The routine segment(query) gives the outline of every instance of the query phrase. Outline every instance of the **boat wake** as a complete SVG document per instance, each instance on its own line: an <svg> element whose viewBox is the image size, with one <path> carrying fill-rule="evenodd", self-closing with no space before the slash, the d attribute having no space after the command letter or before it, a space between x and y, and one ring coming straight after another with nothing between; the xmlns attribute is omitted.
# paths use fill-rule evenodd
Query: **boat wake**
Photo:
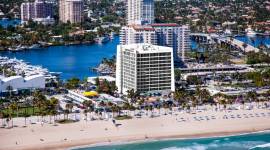
<svg viewBox="0 0 270 150"><path fill-rule="evenodd" d="M203 144L193 143L193 144L189 146L177 147L176 146L172 147L164 148L160 150L208 150L217 149L221 150L234 149L251 149L249 150L253 149L270 147L270 143L266 144L261 144L264 142L260 141L254 141L236 142L221 142L217 140L213 142L208 144ZM258 146L255 146L256 145ZM251 147L253 148L250 148Z"/></svg>
<svg viewBox="0 0 270 150"><path fill-rule="evenodd" d="M268 144L263 144L255 146L249 149L250 150L260 148L270 148L270 143L266 143Z"/></svg>
<svg viewBox="0 0 270 150"><path fill-rule="evenodd" d="M207 150L207 146L198 145L198 146L184 147L183 148L177 147L172 147L161 149L162 150Z"/></svg>

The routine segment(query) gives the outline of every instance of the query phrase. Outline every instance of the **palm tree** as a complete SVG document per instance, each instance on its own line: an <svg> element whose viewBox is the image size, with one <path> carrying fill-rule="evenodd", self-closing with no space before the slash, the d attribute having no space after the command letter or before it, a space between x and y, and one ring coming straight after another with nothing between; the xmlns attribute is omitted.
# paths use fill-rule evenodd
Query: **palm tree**
<svg viewBox="0 0 270 150"><path fill-rule="evenodd" d="M245 43L244 42L242 46L244 49L244 54L246 52L246 48L249 46Z"/></svg>
<svg viewBox="0 0 270 150"><path fill-rule="evenodd" d="M37 91L36 91L33 96L33 114L35 114L35 110L34 112L35 107L38 107L40 112L41 110L41 108L44 104L46 100L46 98L41 92Z"/></svg>
<svg viewBox="0 0 270 150"><path fill-rule="evenodd" d="M174 73L175 71L175 79L176 81L180 81L182 78L181 71L179 69L175 69Z"/></svg>
<svg viewBox="0 0 270 150"><path fill-rule="evenodd" d="M0 111L0 116L2 124L2 127L4 127L4 119L3 121L4 117L4 112L2 111Z"/></svg>
<svg viewBox="0 0 270 150"><path fill-rule="evenodd" d="M29 116L30 118L30 115L28 113L28 109L30 105L29 101L27 100L25 100L24 103L24 112L23 116L25 120L25 123L24 127L26 127L26 121Z"/></svg>
<svg viewBox="0 0 270 150"><path fill-rule="evenodd" d="M219 101L219 99L225 96L223 95L225 94L223 94L219 92L219 93L216 94L212 97L215 99L217 99L216 102L220 102ZM220 105L218 105L219 110L220 109ZM218 104L219 104L220 103L218 103Z"/></svg>
<svg viewBox="0 0 270 150"><path fill-rule="evenodd" d="M211 96L210 97L210 92L208 90L204 89L200 90L202 89L198 88L196 90L196 95L198 96L200 104L201 103L205 103L209 101L207 100L209 100Z"/></svg>
<svg viewBox="0 0 270 150"><path fill-rule="evenodd" d="M6 88L7 91L9 91L9 95L11 99L12 95L13 87L10 85L9 84Z"/></svg>
<svg viewBox="0 0 270 150"><path fill-rule="evenodd" d="M65 111L66 116L67 114L67 119L69 119L68 115L69 115L70 112L72 112L73 106L73 104L71 103L67 103L65 106L66 110ZM65 118L64 117L64 119L65 119Z"/></svg>
<svg viewBox="0 0 270 150"><path fill-rule="evenodd" d="M92 104L93 106L92 101L84 100L86 101L82 101L84 102L82 103L85 108L84 112L86 119L87 122L87 114L90 110L91 108L92 110Z"/></svg>
<svg viewBox="0 0 270 150"><path fill-rule="evenodd" d="M223 105L224 110L226 111L226 100L223 98L219 100L219 105Z"/></svg>
<svg viewBox="0 0 270 150"><path fill-rule="evenodd" d="M176 90L174 94L174 100L175 100L180 104L184 102L186 97L187 96L185 91L181 90Z"/></svg>
<svg viewBox="0 0 270 150"><path fill-rule="evenodd" d="M56 116L59 104L59 100L57 98L53 97L49 100L48 106L49 104L49 111L48 109L50 116L50 124L51 122L51 117L53 114L54 118L54 124L55 122L55 116Z"/></svg>
<svg viewBox="0 0 270 150"><path fill-rule="evenodd" d="M10 113L9 113L9 117L11 120L12 121L12 128L13 128L13 115L15 110L17 110L17 107L19 107L17 106L17 103L13 102L9 105L9 109L11 110L9 111ZM11 111L11 112L10 111Z"/></svg>
<svg viewBox="0 0 270 150"><path fill-rule="evenodd" d="M120 111L120 110L119 106L118 106L114 104L111 108L113 113L113 118L115 115L114 116L115 112L119 113L116 115L119 115Z"/></svg>
<svg viewBox="0 0 270 150"><path fill-rule="evenodd" d="M122 106L122 109L127 111L127 112L126 116L127 115L131 114L129 112L131 107L130 103L127 102L123 104L125 105Z"/></svg>
<svg viewBox="0 0 270 150"><path fill-rule="evenodd" d="M151 105L149 105L149 109L151 113L150 115L152 118L153 114L153 106Z"/></svg>
<svg viewBox="0 0 270 150"><path fill-rule="evenodd" d="M163 104L162 105L165 110L165 115L167 115L167 110L169 107L168 103L167 102L163 102Z"/></svg>
<svg viewBox="0 0 270 150"><path fill-rule="evenodd" d="M257 106L258 106L258 102L257 95L256 91L252 91L248 92L246 96L247 98L250 102L254 102L255 101Z"/></svg>
<svg viewBox="0 0 270 150"><path fill-rule="evenodd" d="M195 110L195 107L197 109L199 103L197 98L194 96L190 96L190 98L192 102L192 106Z"/></svg>
<svg viewBox="0 0 270 150"><path fill-rule="evenodd" d="M132 90L127 90L127 94L128 92L127 96L128 98L133 99L136 95L135 91L133 90L135 89L130 89Z"/></svg>

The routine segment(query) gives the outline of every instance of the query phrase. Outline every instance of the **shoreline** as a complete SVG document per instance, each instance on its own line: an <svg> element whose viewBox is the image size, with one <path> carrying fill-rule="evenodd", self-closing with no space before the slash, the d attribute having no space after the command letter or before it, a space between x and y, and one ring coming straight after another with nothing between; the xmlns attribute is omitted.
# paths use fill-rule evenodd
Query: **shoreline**
<svg viewBox="0 0 270 150"><path fill-rule="evenodd" d="M74 150L82 148L90 148L102 146L119 145L131 144L136 143L140 143L151 142L160 141L181 140L204 139L207 138L217 138L237 136L252 134L265 133L270 132L270 127L269 129L255 130L249 130L234 132L229 132L209 133L204 134L184 135L160 136L154 137L149 136L147 139L141 135L137 135L129 137L111 137L116 139L109 142L105 140L99 139L94 140L92 139L87 139L63 143L46 143L46 145L35 145L27 147L22 148L9 149L12 150L35 150L37 146L38 148L39 146L39 150Z"/></svg>
<svg viewBox="0 0 270 150"><path fill-rule="evenodd" d="M152 142L164 141L181 140L186 140L203 139L220 138L224 138L237 136L241 136L253 134L266 133L270 132L270 128L268 129L255 131L231 132L212 133L207 134L189 135L170 136L158 137L154 137L146 139L130 140L119 141L111 142L105 142L89 144L78 146L70 147L65 150L74 150L82 148L92 148L102 146L124 145L127 144L143 143Z"/></svg>
<svg viewBox="0 0 270 150"><path fill-rule="evenodd" d="M55 43L49 43L45 42L46 44L47 45L43 45L39 43L37 43L41 45L37 48L29 48L30 46L28 48L24 48L19 50L8 50L13 47L11 46L9 46L2 49L0 49L0 52L20 52L32 50L40 50L45 49L50 47L59 46L71 46L88 45L90 46L95 45L103 45L107 44L111 42L115 39L115 37L119 37L119 34L115 34L115 36L113 39L111 39L108 41L104 43L100 43L95 41L96 40L90 41L82 41L84 42L78 41L71 42ZM35 45L34 43L33 45Z"/></svg>
<svg viewBox="0 0 270 150"><path fill-rule="evenodd" d="M103 120L89 121L82 120L78 122L70 124L59 124L57 127L46 123L43 126L39 123L32 125L29 124L26 128L21 127L24 123L24 118L16 118L13 123L19 127L11 129L0 129L1 145L0 150L33 150L38 147L41 150L49 149L54 150L63 150L65 149L72 150L80 148L101 146L112 145L110 144L117 145L164 140L182 140L206 138L214 138L232 136L236 136L270 131L270 110L262 109L256 109L252 110L237 110L229 112L209 110L201 112L196 114L192 114L177 112L173 115L162 115L158 117L152 118L145 116L141 118L135 118L128 120L116 121L120 126L115 126L111 120L107 121ZM207 117L215 116L215 119L196 121L193 117ZM258 114L265 114L264 116L256 117L252 117L244 118L243 114L253 115ZM223 115L232 116L240 115L243 118L232 118L224 119ZM177 118L184 118L188 121L181 121ZM37 118L31 118L34 123ZM81 114L82 119L85 114ZM159 113L157 109L155 113Z"/></svg>

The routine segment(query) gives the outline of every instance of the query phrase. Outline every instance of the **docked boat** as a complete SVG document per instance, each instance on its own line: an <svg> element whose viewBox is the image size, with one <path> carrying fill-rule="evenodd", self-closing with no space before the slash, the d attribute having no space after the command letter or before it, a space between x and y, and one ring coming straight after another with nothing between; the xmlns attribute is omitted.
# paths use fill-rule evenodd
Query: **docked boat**
<svg viewBox="0 0 270 150"><path fill-rule="evenodd" d="M26 48L24 46L18 45L20 46L12 47L8 48L9 51L15 52L24 50Z"/></svg>
<svg viewBox="0 0 270 150"><path fill-rule="evenodd" d="M113 40L114 38L115 33L113 32L111 32L110 36L110 40Z"/></svg>
<svg viewBox="0 0 270 150"><path fill-rule="evenodd" d="M28 49L36 49L40 48L40 44L35 44L31 45Z"/></svg>
<svg viewBox="0 0 270 150"><path fill-rule="evenodd" d="M110 41L110 37L108 36L102 36L104 37L100 37L96 39L96 41L97 43L102 44L106 43Z"/></svg>
<svg viewBox="0 0 270 150"><path fill-rule="evenodd" d="M250 27L246 29L246 35L249 36L256 36L257 33L254 31L253 31Z"/></svg>
<svg viewBox="0 0 270 150"><path fill-rule="evenodd" d="M230 29L226 29L224 32L225 35L231 36L232 34L231 30Z"/></svg>

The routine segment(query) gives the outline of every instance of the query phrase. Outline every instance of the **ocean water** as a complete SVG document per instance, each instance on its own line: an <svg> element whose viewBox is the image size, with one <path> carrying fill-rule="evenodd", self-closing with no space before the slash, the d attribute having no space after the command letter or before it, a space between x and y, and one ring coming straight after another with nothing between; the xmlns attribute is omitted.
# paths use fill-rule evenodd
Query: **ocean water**
<svg viewBox="0 0 270 150"><path fill-rule="evenodd" d="M95 67L100 63L103 58L110 58L116 54L116 49L119 42L119 37L115 37L115 39L105 44L80 45L60 46L54 46L42 49L28 50L18 52L14 52L6 51L0 52L0 56L6 56L10 58L14 58L21 59L28 62L32 65L39 65L48 69L52 72L61 72L61 79L68 79L72 77L77 77L83 79L83 78L96 75L97 74L89 69Z"/></svg>
<svg viewBox="0 0 270 150"><path fill-rule="evenodd" d="M270 132L264 132L262 133L258 133L242 135L234 136L223 137L209 138L194 139L178 140L166 140L146 142L128 144L116 145L99 146L93 147L74 149L77 150L270 150Z"/></svg>

